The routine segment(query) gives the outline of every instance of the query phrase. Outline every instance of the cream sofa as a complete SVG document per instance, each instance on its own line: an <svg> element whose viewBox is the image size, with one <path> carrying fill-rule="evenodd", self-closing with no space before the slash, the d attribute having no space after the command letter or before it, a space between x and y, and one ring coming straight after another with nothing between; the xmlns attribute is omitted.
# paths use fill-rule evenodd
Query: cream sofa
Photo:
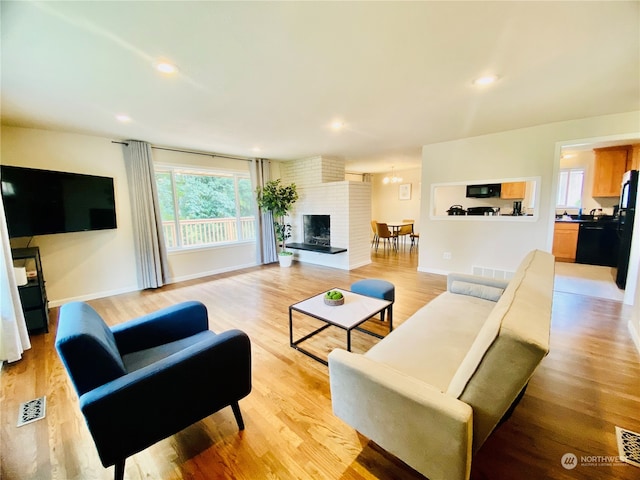
<svg viewBox="0 0 640 480"><path fill-rule="evenodd" d="M449 275L447 291L428 303L365 354L357 354L338 349L329 354L330 385L334 413L358 431L432 480L469 479L472 456L519 399L536 368L548 351L554 275L554 256L535 249L526 256L509 282L466 275Z"/></svg>

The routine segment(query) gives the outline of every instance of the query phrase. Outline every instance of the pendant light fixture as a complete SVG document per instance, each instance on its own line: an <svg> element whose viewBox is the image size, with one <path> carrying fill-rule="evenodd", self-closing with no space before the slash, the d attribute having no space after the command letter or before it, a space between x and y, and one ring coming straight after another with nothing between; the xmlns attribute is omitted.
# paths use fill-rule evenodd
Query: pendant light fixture
<svg viewBox="0 0 640 480"><path fill-rule="evenodd" d="M384 184L395 183L399 183L403 180L401 179L403 178L395 176L394 171L394 167L392 166L391 170L392 168L391 176L386 176L382 179Z"/></svg>

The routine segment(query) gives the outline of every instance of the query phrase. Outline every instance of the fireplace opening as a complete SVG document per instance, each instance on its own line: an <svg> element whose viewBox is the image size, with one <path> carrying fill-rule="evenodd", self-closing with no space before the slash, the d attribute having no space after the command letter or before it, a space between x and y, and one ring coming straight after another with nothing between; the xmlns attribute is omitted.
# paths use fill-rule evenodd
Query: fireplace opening
<svg viewBox="0 0 640 480"><path fill-rule="evenodd" d="M309 245L330 246L331 244L330 229L330 215L303 215L304 235L304 243Z"/></svg>

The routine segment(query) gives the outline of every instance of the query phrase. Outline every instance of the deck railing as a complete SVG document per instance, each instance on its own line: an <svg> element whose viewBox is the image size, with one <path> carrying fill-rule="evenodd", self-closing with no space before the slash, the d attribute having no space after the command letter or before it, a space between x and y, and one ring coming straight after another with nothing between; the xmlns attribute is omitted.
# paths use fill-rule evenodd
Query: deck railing
<svg viewBox="0 0 640 480"><path fill-rule="evenodd" d="M228 218L201 219L195 220L178 220L180 239L179 244L176 229L176 222L170 221L164 221L162 224L166 245L169 249L181 246L212 245L233 242L240 240L255 240L255 217ZM240 230L240 236L237 234Z"/></svg>

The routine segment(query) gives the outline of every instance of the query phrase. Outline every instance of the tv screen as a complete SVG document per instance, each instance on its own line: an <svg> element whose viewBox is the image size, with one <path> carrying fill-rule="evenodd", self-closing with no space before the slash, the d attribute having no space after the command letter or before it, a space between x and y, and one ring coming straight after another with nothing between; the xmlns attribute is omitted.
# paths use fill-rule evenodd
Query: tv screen
<svg viewBox="0 0 640 480"><path fill-rule="evenodd" d="M2 189L2 196L6 217L9 237L18 237L116 228L115 196L113 178L62 172L1 165L0 170L0 177Z"/></svg>

